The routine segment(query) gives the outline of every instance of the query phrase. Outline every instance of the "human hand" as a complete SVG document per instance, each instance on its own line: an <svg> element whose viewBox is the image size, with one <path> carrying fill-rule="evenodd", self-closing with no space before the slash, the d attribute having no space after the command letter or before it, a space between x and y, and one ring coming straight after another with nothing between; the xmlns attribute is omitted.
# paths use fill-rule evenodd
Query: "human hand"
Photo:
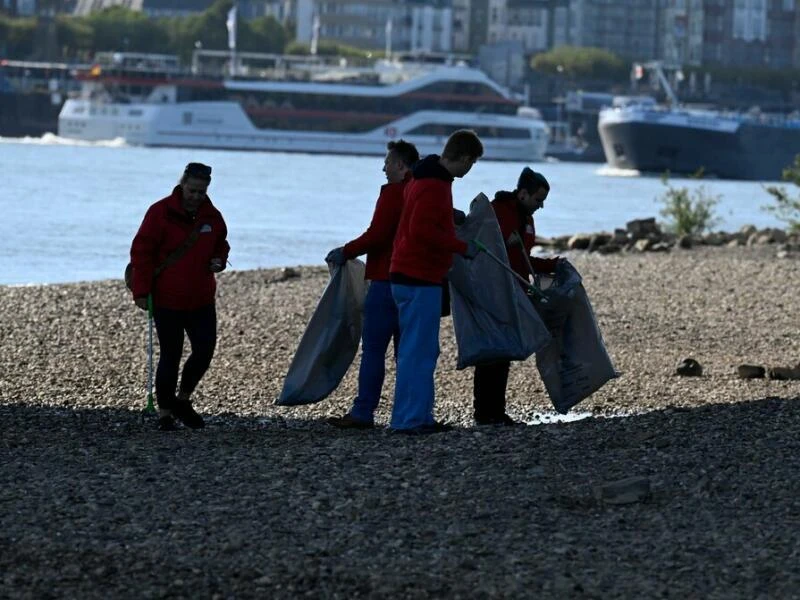
<svg viewBox="0 0 800 600"><path fill-rule="evenodd" d="M148 308L148 300L146 296L144 297L139 297L134 299L134 302L137 307L143 310L147 310Z"/></svg>
<svg viewBox="0 0 800 600"><path fill-rule="evenodd" d="M330 251L325 258L325 262L338 266L345 264L347 260L344 253L343 247L337 247Z"/></svg>
<svg viewBox="0 0 800 600"><path fill-rule="evenodd" d="M209 268L212 273L218 273L222 271L226 268L225 261L220 258L212 258L210 262Z"/></svg>
<svg viewBox="0 0 800 600"><path fill-rule="evenodd" d="M462 256L466 259L471 260L475 258L479 254L481 249L478 243L474 240L469 240L467 243L467 249Z"/></svg>

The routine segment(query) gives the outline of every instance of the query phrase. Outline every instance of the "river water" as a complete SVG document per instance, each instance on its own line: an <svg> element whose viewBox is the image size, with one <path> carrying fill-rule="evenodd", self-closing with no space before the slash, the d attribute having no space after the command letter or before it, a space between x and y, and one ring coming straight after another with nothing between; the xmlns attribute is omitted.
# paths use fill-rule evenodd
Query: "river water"
<svg viewBox="0 0 800 600"><path fill-rule="evenodd" d="M320 264L328 250L357 236L369 223L379 187L383 183L382 158L130 147L121 142L81 143L47 135L42 138L0 139L0 162L5 173L0 194L0 284L52 283L119 278L128 259L129 244L148 206L171 191L187 162L200 161L214 166L209 194L228 222L232 269ZM665 189L659 178L628 172L616 172L603 165L560 162L548 162L529 165L545 174L552 186L545 208L536 214L537 233L546 237L580 232L611 231L634 218L659 216L659 198ZM674 178L671 184L693 188L704 185L709 193L720 196L718 207L719 229L730 231L745 225L781 226L762 206L772 202L762 183L714 180L703 182ZM524 163L482 161L453 186L455 207L467 210L470 200L481 191L491 197L497 189L513 189Z"/></svg>

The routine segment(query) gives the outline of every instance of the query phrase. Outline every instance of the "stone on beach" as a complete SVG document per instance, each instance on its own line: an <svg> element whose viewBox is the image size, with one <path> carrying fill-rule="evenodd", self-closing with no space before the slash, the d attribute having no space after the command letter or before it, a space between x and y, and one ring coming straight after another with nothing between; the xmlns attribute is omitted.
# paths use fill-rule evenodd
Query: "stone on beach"
<svg viewBox="0 0 800 600"><path fill-rule="evenodd" d="M789 598L800 588L795 555L797 531L785 525L797 514L796 457L800 428L800 381L738 378L734 370L740 364L792 365L800 354L798 327L800 272L792 260L776 260L768 246L710 248L699 244L689 253L567 253L582 275L608 350L623 378L613 380L575 409L594 418L488 430L472 428L472 369L456 370L452 319L442 319L435 417L456 425L455 430L427 438L404 439L384 431L342 432L325 424L325 417L344 414L357 392L358 359L334 394L319 404L288 409L273 405L303 330L329 277L325 266L293 268L299 277L283 278L279 269L223 272L218 287L219 343L211 368L195 394L195 406L207 421L206 430L165 434L140 421L146 377L146 316L135 309L121 281L0 288L0 532L0 596L7 598L228 597L431 598L543 598L576 596L602 598ZM553 411L531 359L511 366L507 396L509 415L524 422ZM633 476L650 479L650 497L642 481L613 498L638 500L615 506L595 499L590 488ZM387 376L376 418L379 426L388 423L393 393L394 367L391 350L386 359ZM674 377L676 358L690 356L703 360L703 378ZM781 304L768 302L755 290L765 290Z"/></svg>

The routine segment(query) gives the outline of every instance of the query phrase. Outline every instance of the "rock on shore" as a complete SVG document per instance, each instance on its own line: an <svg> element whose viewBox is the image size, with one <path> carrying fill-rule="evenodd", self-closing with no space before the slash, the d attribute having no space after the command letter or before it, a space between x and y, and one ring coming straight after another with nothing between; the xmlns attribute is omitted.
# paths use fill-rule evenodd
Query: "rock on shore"
<svg viewBox="0 0 800 600"><path fill-rule="evenodd" d="M0 597L271 598L703 597L708 598L797 597L800 580L795 554L800 498L796 490L800 428L800 381L738 377L739 364L793 367L800 358L800 272L796 258L776 260L773 249L754 247L697 247L690 253L568 254L583 278L611 356L622 375L575 409L596 417L555 424L536 416L552 411L532 361L511 366L508 412L519 419L542 424L510 429L471 427L471 370L456 371L451 320L443 320L437 387L437 417L459 426L453 432L409 440L383 431L339 432L324 424L323 417L345 412L356 391L357 362L333 396L318 405L287 409L273 405L300 336L328 277L323 267L298 267L294 277L278 270L223 273L219 280L219 350L196 396L197 409L209 418L206 430L162 434L138 417L144 402L146 318L132 305L121 281L0 289ZM688 356L703 364L700 377L677 377L674 365ZM394 370L389 360L379 423L388 421Z"/></svg>

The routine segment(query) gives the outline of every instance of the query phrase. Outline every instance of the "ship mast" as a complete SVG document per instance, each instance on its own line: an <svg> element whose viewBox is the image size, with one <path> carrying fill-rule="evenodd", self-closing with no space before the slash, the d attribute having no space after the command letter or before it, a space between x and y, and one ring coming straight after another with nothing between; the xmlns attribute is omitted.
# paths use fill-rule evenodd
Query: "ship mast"
<svg viewBox="0 0 800 600"><path fill-rule="evenodd" d="M664 64L660 61L651 61L644 63L634 63L632 70L633 78L637 80L643 77L645 68L655 73L661 87L667 96L670 106L676 107L679 105L679 101L664 72Z"/></svg>

